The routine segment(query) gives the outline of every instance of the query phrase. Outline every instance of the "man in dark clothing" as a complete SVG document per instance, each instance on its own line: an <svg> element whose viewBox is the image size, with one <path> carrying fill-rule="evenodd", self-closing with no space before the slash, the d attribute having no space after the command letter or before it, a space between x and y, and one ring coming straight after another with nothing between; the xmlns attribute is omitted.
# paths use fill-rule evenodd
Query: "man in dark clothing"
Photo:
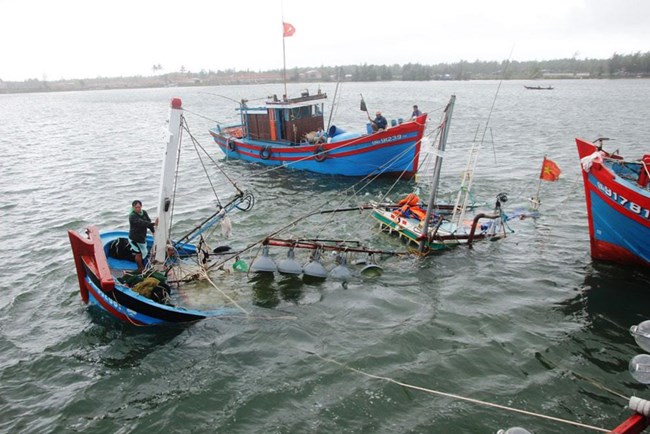
<svg viewBox="0 0 650 434"><path fill-rule="evenodd" d="M129 239L131 247L133 251L138 268L137 272L140 273L144 270L144 265L143 260L147 257L148 251L146 241L147 229L150 229L154 234L155 230L155 223L152 222L146 211L142 209L142 202L138 200L132 201L132 210L129 216L129 222L130 226L129 233Z"/></svg>
<svg viewBox="0 0 650 434"><path fill-rule="evenodd" d="M415 119L422 114L420 110L419 110L417 105L414 105L413 107L413 111L411 116L411 120L413 120Z"/></svg>
<svg viewBox="0 0 650 434"><path fill-rule="evenodd" d="M387 126L387 122L386 118L381 115L381 112L377 111L376 113L376 117L372 122L372 127L374 131L381 131L385 130Z"/></svg>

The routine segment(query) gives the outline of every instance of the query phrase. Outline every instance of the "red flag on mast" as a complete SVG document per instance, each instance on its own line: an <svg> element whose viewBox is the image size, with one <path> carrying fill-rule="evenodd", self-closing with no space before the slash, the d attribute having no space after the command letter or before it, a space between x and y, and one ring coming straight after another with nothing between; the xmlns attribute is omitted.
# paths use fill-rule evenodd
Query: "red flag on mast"
<svg viewBox="0 0 650 434"><path fill-rule="evenodd" d="M558 180L561 173L559 166L553 161L544 157L544 159L540 175L540 179L548 181L554 181Z"/></svg>
<svg viewBox="0 0 650 434"><path fill-rule="evenodd" d="M283 37L288 37L293 36L296 30L295 28L292 24L284 22L283 22Z"/></svg>

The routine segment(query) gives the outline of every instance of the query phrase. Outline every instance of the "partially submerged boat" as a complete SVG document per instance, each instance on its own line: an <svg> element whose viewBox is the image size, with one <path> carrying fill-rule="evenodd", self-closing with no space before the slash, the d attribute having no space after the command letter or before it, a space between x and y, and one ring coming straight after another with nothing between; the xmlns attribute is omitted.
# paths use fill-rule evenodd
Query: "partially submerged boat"
<svg viewBox="0 0 650 434"><path fill-rule="evenodd" d="M482 239L498 239L506 236L505 222L507 218L502 209L502 204L508 200L504 193L497 194L494 209L488 213L476 213L470 220L466 219L466 213L471 207L469 203L474 169L476 165L480 143L475 144L471 151L469 160L455 204L445 212L441 212L437 199L441 167L455 101L453 94L441 119L439 137L429 199L425 204L416 194L410 194L399 202L397 207L376 206L372 211L372 217L377 220L384 231L397 234L416 246L419 253L424 254L458 245L471 245L474 241Z"/></svg>
<svg viewBox="0 0 650 434"><path fill-rule="evenodd" d="M638 160L628 160L615 153L610 153L603 150L603 142L608 139L598 139L594 143L581 139L575 139L580 159L586 198L591 255L593 259L628 265L650 266L650 154L645 154Z"/></svg>
<svg viewBox="0 0 650 434"><path fill-rule="evenodd" d="M210 134L228 159L238 159L270 166L278 166L324 174L348 176L366 176L371 175L410 178L416 174L418 168L421 143L428 114L423 114L410 121L393 120L385 130L373 131L369 123L363 132L346 132L333 125L324 126L324 105L327 95L321 92L311 95L306 90L298 97L292 98L273 96L261 106L249 106L247 101L242 101L239 108L241 119L239 123L223 127L219 125L210 130Z"/></svg>
<svg viewBox="0 0 650 434"><path fill-rule="evenodd" d="M235 307L219 307L207 310L194 309L178 305L172 291L178 289L182 283L204 277L210 267L210 257L214 252L208 246L207 231L219 223L229 224L228 215L236 209L246 211L253 206L253 197L240 189L227 204L218 205L214 213L184 236L175 241L171 239L171 223L175 200L175 174L179 152L181 132L184 122L181 99L172 99L169 123L169 138L165 149L158 207L158 223L154 237L148 235L147 242L151 252L147 267L142 275L135 273L138 267L128 247L128 231L111 231L100 234L96 226L90 226L82 233L72 230L68 231L78 279L81 297L84 303L95 305L119 320L136 325L164 325L189 323L209 317L241 314L242 310ZM125 251L118 254L120 241L124 241Z"/></svg>

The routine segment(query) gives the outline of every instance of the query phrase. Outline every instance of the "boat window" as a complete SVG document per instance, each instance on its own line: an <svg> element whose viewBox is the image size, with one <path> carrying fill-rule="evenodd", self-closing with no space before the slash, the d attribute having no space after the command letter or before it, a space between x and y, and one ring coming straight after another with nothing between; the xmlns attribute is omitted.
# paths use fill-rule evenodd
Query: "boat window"
<svg viewBox="0 0 650 434"><path fill-rule="evenodd" d="M314 105L314 116L322 116L323 112L323 106L322 104L318 105Z"/></svg>
<svg viewBox="0 0 650 434"><path fill-rule="evenodd" d="M287 115L289 116L289 120L293 120L312 117L312 113L311 106L304 106L302 107L298 107L285 111L285 120Z"/></svg>

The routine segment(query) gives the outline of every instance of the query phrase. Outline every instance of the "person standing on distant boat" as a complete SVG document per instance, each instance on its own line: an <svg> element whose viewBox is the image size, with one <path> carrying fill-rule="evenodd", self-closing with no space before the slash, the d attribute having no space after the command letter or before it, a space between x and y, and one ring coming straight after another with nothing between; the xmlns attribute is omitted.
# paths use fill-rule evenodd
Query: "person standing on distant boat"
<svg viewBox="0 0 650 434"><path fill-rule="evenodd" d="M148 250L146 242L147 229L150 229L153 234L157 223L153 223L146 211L142 209L142 203L139 199L132 202L132 209L129 215L129 240L138 268L137 272L141 274L144 269L144 260L148 254Z"/></svg>
<svg viewBox="0 0 650 434"><path fill-rule="evenodd" d="M422 115L421 111L419 110L417 105L414 105L413 107L413 111L411 116L411 120L413 120L417 118L417 117Z"/></svg>
<svg viewBox="0 0 650 434"><path fill-rule="evenodd" d="M387 125L387 121L385 117L384 118L379 110L378 112L377 110L375 119L371 121L372 123L372 127L374 131L382 131L386 129Z"/></svg>

